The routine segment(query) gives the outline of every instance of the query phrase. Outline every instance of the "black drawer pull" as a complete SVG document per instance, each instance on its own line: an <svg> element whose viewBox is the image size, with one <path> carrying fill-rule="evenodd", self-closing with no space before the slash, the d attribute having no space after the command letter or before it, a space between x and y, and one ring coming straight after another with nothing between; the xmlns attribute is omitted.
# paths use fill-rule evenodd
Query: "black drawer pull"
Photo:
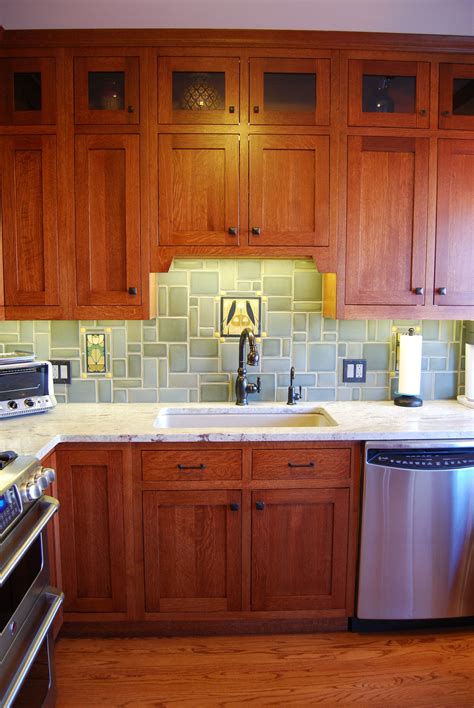
<svg viewBox="0 0 474 708"><path fill-rule="evenodd" d="M240 508L240 504L238 503L231 503L230 506L230 510L234 512L239 510Z"/></svg>
<svg viewBox="0 0 474 708"><path fill-rule="evenodd" d="M127 109L129 113L134 113L134 109L135 110L133 106L132 105L128 105Z"/></svg>
<svg viewBox="0 0 474 708"><path fill-rule="evenodd" d="M302 464L292 463L290 460L288 463L288 467L293 468L314 468L316 464L312 461L308 463L304 464Z"/></svg>
<svg viewBox="0 0 474 708"><path fill-rule="evenodd" d="M260 511L265 509L265 503L262 501L257 501L255 505L256 509Z"/></svg>
<svg viewBox="0 0 474 708"><path fill-rule="evenodd" d="M131 295L136 295L138 294L138 290L137 287L129 287L128 289L128 293Z"/></svg>
<svg viewBox="0 0 474 708"><path fill-rule="evenodd" d="M204 470L206 467L206 465L202 463L198 465L192 466L184 465L178 462L177 466L179 470Z"/></svg>
<svg viewBox="0 0 474 708"><path fill-rule="evenodd" d="M229 107L229 113L233 114L234 112L235 114L235 106L231 105Z"/></svg>

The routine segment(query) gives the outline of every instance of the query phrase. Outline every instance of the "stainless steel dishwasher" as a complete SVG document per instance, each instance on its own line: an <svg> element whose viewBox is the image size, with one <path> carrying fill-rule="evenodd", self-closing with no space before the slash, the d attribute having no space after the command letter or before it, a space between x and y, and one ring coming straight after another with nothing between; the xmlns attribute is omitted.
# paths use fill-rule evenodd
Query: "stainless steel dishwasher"
<svg viewBox="0 0 474 708"><path fill-rule="evenodd" d="M387 441L366 443L365 450L361 532L357 609L357 618L364 620L403 620L474 617L474 440L458 441Z"/></svg>

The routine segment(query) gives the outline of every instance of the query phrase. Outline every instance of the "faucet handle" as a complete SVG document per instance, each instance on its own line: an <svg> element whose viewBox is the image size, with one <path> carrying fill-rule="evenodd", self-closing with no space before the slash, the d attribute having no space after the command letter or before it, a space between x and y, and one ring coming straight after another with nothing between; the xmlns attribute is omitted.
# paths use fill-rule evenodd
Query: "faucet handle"
<svg viewBox="0 0 474 708"><path fill-rule="evenodd" d="M259 393L261 392L261 381L260 376L257 376L256 385L256 392Z"/></svg>

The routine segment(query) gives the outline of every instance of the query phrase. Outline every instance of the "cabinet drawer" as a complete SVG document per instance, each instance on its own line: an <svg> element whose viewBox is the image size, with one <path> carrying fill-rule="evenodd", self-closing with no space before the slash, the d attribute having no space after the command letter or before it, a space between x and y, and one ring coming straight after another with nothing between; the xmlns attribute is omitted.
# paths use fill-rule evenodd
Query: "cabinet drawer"
<svg viewBox="0 0 474 708"><path fill-rule="evenodd" d="M234 480L240 480L242 475L242 455L241 450L203 451L197 449L179 450L153 451L142 452L142 480L147 481L153 481L157 480L168 481Z"/></svg>
<svg viewBox="0 0 474 708"><path fill-rule="evenodd" d="M281 480L310 479L350 479L350 459L351 451L347 449L313 449L309 448L301 449L295 448L293 449L255 450L252 455L252 478L260 480L273 479Z"/></svg>

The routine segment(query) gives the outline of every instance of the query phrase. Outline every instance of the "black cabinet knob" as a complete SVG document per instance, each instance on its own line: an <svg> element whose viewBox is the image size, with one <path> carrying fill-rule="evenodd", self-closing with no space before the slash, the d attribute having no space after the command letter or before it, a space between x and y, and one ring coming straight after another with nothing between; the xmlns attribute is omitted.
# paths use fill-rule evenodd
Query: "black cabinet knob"
<svg viewBox="0 0 474 708"><path fill-rule="evenodd" d="M445 296L447 293L447 288L445 287L442 287L438 288L438 294L442 296Z"/></svg>
<svg viewBox="0 0 474 708"><path fill-rule="evenodd" d="M441 115L447 117L451 115L451 112L448 110L444 110L446 111L441 111Z"/></svg>
<svg viewBox="0 0 474 708"><path fill-rule="evenodd" d="M259 114L259 106L257 105L253 107L253 112L257 114L258 112Z"/></svg>
<svg viewBox="0 0 474 708"><path fill-rule="evenodd" d="M261 233L261 228L259 227L252 227L252 229L251 230L253 235L260 235Z"/></svg>
<svg viewBox="0 0 474 708"><path fill-rule="evenodd" d="M424 288L422 287L417 287L414 289L414 293L417 295L423 295L424 293Z"/></svg>
<svg viewBox="0 0 474 708"><path fill-rule="evenodd" d="M138 294L138 290L137 287L129 287L128 289L128 293L131 295L136 295Z"/></svg>
<svg viewBox="0 0 474 708"><path fill-rule="evenodd" d="M134 113L134 107L132 105L128 105L127 110L130 113Z"/></svg>
<svg viewBox="0 0 474 708"><path fill-rule="evenodd" d="M422 116L426 116L427 114L427 110L425 109L420 109L419 111L419 115Z"/></svg>
<svg viewBox="0 0 474 708"><path fill-rule="evenodd" d="M235 114L235 108L232 104L230 107L229 105L229 113L233 114L234 112Z"/></svg>
<svg viewBox="0 0 474 708"><path fill-rule="evenodd" d="M237 234L237 228L235 227L229 227L228 230L228 234L232 236L236 236Z"/></svg>
<svg viewBox="0 0 474 708"><path fill-rule="evenodd" d="M230 510L234 512L239 510L240 508L240 504L238 503L231 503L230 506Z"/></svg>
<svg viewBox="0 0 474 708"><path fill-rule="evenodd" d="M265 503L262 501L257 501L255 505L256 509L260 511L265 509Z"/></svg>

